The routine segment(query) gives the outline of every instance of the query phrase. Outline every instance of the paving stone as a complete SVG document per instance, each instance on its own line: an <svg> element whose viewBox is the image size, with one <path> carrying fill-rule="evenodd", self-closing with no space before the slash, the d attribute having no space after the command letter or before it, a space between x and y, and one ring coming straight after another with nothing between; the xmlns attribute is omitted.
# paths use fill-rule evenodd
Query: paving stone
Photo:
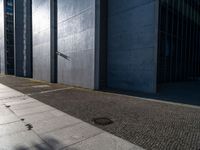
<svg viewBox="0 0 200 150"><path fill-rule="evenodd" d="M13 114L9 109L4 106L1 105L0 108L0 117L3 116L12 115Z"/></svg>
<svg viewBox="0 0 200 150"><path fill-rule="evenodd" d="M35 88L49 88L51 86L47 85L36 85L31 87Z"/></svg>
<svg viewBox="0 0 200 150"><path fill-rule="evenodd" d="M53 88L52 84L50 85L52 88L49 93L44 93L37 89L30 87L36 84L28 79L15 78L11 76L0 78L0 82L24 93L36 93L41 92L40 94L30 95L33 97L44 103L48 104L85 121L92 124L92 119L98 117L107 117L113 120L113 124L106 126L97 126L120 137L147 149L158 150L174 149L187 150L200 150L200 109L197 107L179 104L165 103L157 101L156 99L167 101L171 100L179 103L200 104L199 98L200 94L198 93L200 85L199 82L196 88L186 88L186 91L190 91L185 100L183 99L185 94L174 95L174 90L179 89L175 86L172 93L171 98L167 91L163 96L162 93L154 95L138 95L139 97L134 97L125 95L100 92L91 92L91 91L74 88L70 90L56 91L57 88ZM64 146L57 140L53 139L49 139L50 143L56 143L62 147ZM12 91L9 89L2 88L0 86L0 93L3 92ZM46 83L37 81L37 85L48 84ZM148 97L153 99L140 98L140 97ZM130 93L131 95L137 93Z"/></svg>
<svg viewBox="0 0 200 150"><path fill-rule="evenodd" d="M1 137L0 138L0 150L23 150L23 148L31 148L35 146L36 145L40 145L44 143L36 134L31 131L24 131L26 132L22 132L14 134Z"/></svg>
<svg viewBox="0 0 200 150"><path fill-rule="evenodd" d="M12 105L10 104L15 105L13 104L27 103L31 101L34 101L34 99L26 96L22 96L20 97L16 97L5 99L1 99L0 101L0 105L4 105L2 104L6 105L4 104L8 105Z"/></svg>
<svg viewBox="0 0 200 150"><path fill-rule="evenodd" d="M21 95L23 96L13 97L5 98L5 101L7 99L22 100L25 100L30 98L32 98L26 95ZM4 100L4 99L0 99L0 101Z"/></svg>
<svg viewBox="0 0 200 150"><path fill-rule="evenodd" d="M0 115L0 125L9 123L19 121L20 119L15 115L13 114L9 114L11 115Z"/></svg>
<svg viewBox="0 0 200 150"><path fill-rule="evenodd" d="M36 133L40 135L41 134L48 132L53 131L57 129L60 129L65 127L74 125L81 122L80 120L76 119L75 118L68 115L63 115L65 116L56 117L52 119L45 119L41 121L37 122L33 122L32 125L33 125L33 129Z"/></svg>
<svg viewBox="0 0 200 150"><path fill-rule="evenodd" d="M66 114L58 110L50 110L50 111L39 113L34 114L25 116L22 118L24 118L26 122L32 123L41 121L56 118L54 117L58 117L66 115Z"/></svg>
<svg viewBox="0 0 200 150"><path fill-rule="evenodd" d="M40 144L38 145L39 144L32 146L34 147L28 148L28 149L29 150L53 150L51 147L46 144ZM18 149L20 150L24 150L22 149ZM27 149L24 149L25 150L27 150Z"/></svg>
<svg viewBox="0 0 200 150"><path fill-rule="evenodd" d="M91 137L95 136L103 132L103 131L97 128L86 123L81 123L70 127L61 129L56 131L51 132L41 135L41 138L45 140L47 143L53 147L53 149L57 149L64 148L66 146L68 146L76 143L87 139ZM50 139L52 139L50 138L57 140L59 144L55 144L55 143L52 144L51 140L47 140Z"/></svg>
<svg viewBox="0 0 200 150"><path fill-rule="evenodd" d="M0 125L0 137L7 135L11 135L11 134L23 131L25 131L28 129L24 126L26 125L20 121L11 123L8 124Z"/></svg>
<svg viewBox="0 0 200 150"><path fill-rule="evenodd" d="M33 101L29 103L24 103L16 104L12 105L14 104L9 105L11 106L10 109L13 110L18 110L32 108L40 106L44 105L42 106L46 105L42 103L37 101Z"/></svg>
<svg viewBox="0 0 200 150"><path fill-rule="evenodd" d="M18 102L20 100L14 99L4 99L0 100L0 105L5 105L7 103Z"/></svg>
<svg viewBox="0 0 200 150"><path fill-rule="evenodd" d="M16 90L9 88L0 88L0 92L4 93L5 92L15 92Z"/></svg>
<svg viewBox="0 0 200 150"><path fill-rule="evenodd" d="M7 105L15 105L28 103L33 102L38 102L38 101L32 98L28 97L21 97L17 98L9 99L12 101L8 101L4 102L6 106Z"/></svg>
<svg viewBox="0 0 200 150"><path fill-rule="evenodd" d="M137 146L124 140L110 134L105 132L105 133L100 134L96 136L83 141L72 146L70 146L64 149L65 150L144 150L144 149Z"/></svg>
<svg viewBox="0 0 200 150"><path fill-rule="evenodd" d="M0 101L2 99L15 97L24 96L24 94L18 92L14 92L10 91L12 92L1 93L0 97Z"/></svg>
<svg viewBox="0 0 200 150"><path fill-rule="evenodd" d="M48 111L54 109L51 107L46 105L42 105L42 106L31 108L24 109L18 110L13 110L13 111L16 115L21 117L22 116L28 115L32 114L37 113Z"/></svg>
<svg viewBox="0 0 200 150"><path fill-rule="evenodd" d="M46 144L34 144L34 146L32 147L22 146L18 146L14 149L17 150L54 150L51 148Z"/></svg>
<svg viewBox="0 0 200 150"><path fill-rule="evenodd" d="M0 89L0 93L1 93L14 92L16 90L8 89Z"/></svg>
<svg viewBox="0 0 200 150"><path fill-rule="evenodd" d="M11 88L5 85L0 83L0 89L11 89Z"/></svg>

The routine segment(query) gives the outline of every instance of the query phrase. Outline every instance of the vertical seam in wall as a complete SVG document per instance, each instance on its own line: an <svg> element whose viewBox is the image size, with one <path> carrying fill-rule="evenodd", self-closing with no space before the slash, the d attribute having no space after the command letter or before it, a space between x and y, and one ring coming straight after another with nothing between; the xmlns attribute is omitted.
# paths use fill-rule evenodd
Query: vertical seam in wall
<svg viewBox="0 0 200 150"><path fill-rule="evenodd" d="M5 9L6 5L6 0L3 0L3 6L4 10L3 11L4 15L3 13L4 17L4 52L3 50L4 56L3 55L4 59L4 65L3 63L4 67L4 73L7 74L7 57L6 52L7 54L6 49L7 46L6 41L6 37L7 39L6 34L6 27L5 29L6 21L6 7Z"/></svg>
<svg viewBox="0 0 200 150"><path fill-rule="evenodd" d="M94 33L95 38L94 43L95 41L94 46L95 44L94 51L94 60L95 58L94 63L94 84L93 88L97 90L98 88L99 90L99 78L100 62L99 64L100 58L99 59L100 53L100 51L99 53L100 49L100 0L95 0L94 5L95 13L94 18L95 16L94 20L95 19L94 29L95 35Z"/></svg>
<svg viewBox="0 0 200 150"><path fill-rule="evenodd" d="M23 76L26 77L27 75L27 70L26 72L27 66L27 41L26 37L27 31L27 24L26 20L27 16L27 7L26 9L27 5L27 0L25 0L23 1L24 13L23 11L24 15L23 13L24 18L23 22L24 20L24 26L23 30L24 28L23 39Z"/></svg>
<svg viewBox="0 0 200 150"><path fill-rule="evenodd" d="M158 83L157 79L158 75L158 46L159 40L158 42L159 38L158 40L159 34L159 30L158 32L159 24L159 0L155 0L155 55L154 53L155 61L155 76L154 74L155 78L154 87L154 92L157 93L157 89Z"/></svg>
<svg viewBox="0 0 200 150"><path fill-rule="evenodd" d="M32 22L32 0L30 0L29 6L30 10L30 68L31 66L30 71L30 77L33 78L33 30L32 25L33 27Z"/></svg>
<svg viewBox="0 0 200 150"><path fill-rule="evenodd" d="M17 67L16 62L17 64L16 60L17 56L16 55L16 3L17 2L13 1L13 6L14 4L13 9L13 21L14 31L13 29L14 33L14 73L15 77L17 74L16 69L17 71Z"/></svg>
<svg viewBox="0 0 200 150"><path fill-rule="evenodd" d="M2 52L3 54L2 50L3 52L4 46L4 18L5 17L1 18L3 20L2 25L3 25L2 29L3 27L2 33L3 31L3 35L1 38L0 36L0 40L2 40L3 44L1 45L3 45L2 49L3 48L1 51L0 49L0 73L2 73L2 64L3 66L2 61ZM4 15L4 0L1 0L2 5L1 3L2 13L1 11L3 17Z"/></svg>
<svg viewBox="0 0 200 150"><path fill-rule="evenodd" d="M50 74L51 72L50 77L50 81L54 83L58 82L57 81L57 0L51 0L50 3L50 58L51 56L50 61L50 71L51 69Z"/></svg>
<svg viewBox="0 0 200 150"><path fill-rule="evenodd" d="M3 15L2 13L3 19L3 48L1 52L1 73L5 74L5 10L4 6L5 0L2 0L2 6L3 10L2 11Z"/></svg>

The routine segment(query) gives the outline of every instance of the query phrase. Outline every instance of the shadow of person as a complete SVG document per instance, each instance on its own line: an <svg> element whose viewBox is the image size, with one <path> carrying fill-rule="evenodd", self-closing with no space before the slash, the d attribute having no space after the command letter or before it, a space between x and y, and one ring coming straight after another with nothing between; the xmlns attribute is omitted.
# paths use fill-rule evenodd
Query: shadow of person
<svg viewBox="0 0 200 150"><path fill-rule="evenodd" d="M15 150L55 150L66 147L62 144L62 143L55 139L51 138L46 138L40 141L42 142L39 143L34 143L34 142L29 145L31 146L28 146L28 147L24 145L20 145L15 148ZM44 141L49 141L47 142Z"/></svg>

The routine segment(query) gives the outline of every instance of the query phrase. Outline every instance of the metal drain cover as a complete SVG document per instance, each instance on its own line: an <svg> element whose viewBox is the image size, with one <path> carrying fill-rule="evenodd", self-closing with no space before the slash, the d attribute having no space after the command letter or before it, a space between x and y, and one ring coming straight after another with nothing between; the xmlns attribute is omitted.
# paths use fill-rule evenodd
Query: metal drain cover
<svg viewBox="0 0 200 150"><path fill-rule="evenodd" d="M105 117L100 117L102 118L96 118L92 119L92 120L95 124L104 126L112 124L114 122L110 119Z"/></svg>

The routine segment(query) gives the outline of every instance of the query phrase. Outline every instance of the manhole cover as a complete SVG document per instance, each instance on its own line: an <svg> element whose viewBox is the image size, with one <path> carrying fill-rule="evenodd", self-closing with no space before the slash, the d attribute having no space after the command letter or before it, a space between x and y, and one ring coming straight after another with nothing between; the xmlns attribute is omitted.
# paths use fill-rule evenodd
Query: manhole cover
<svg viewBox="0 0 200 150"><path fill-rule="evenodd" d="M110 119L105 117L100 117L102 118L95 118L92 120L95 124L104 126L112 124L114 122Z"/></svg>

